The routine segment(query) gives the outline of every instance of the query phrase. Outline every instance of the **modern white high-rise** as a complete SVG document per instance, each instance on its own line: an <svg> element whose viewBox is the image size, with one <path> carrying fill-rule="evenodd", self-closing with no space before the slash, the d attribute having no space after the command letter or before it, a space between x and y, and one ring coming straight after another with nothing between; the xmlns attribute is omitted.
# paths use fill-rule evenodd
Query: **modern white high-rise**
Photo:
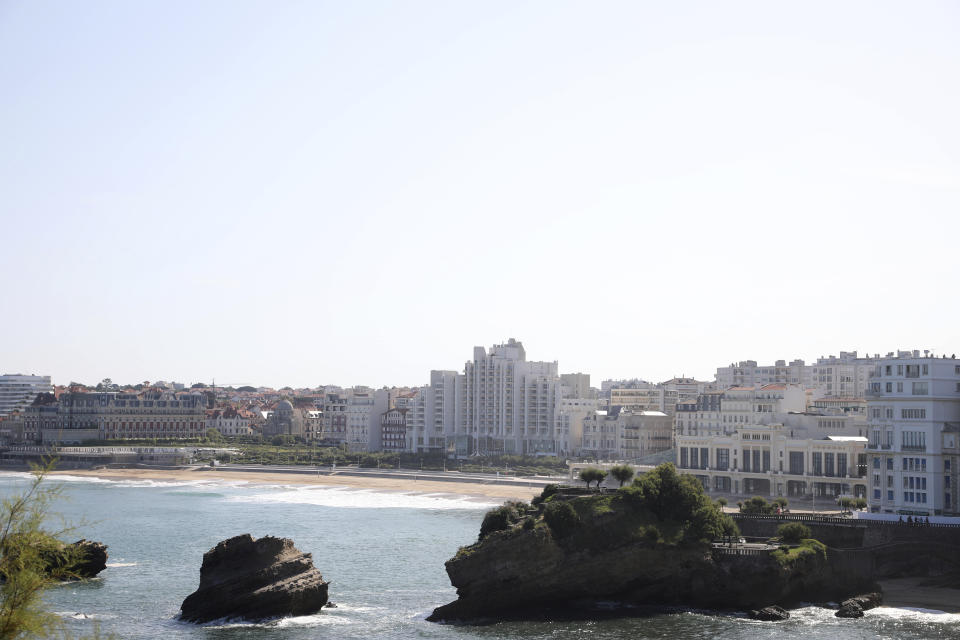
<svg viewBox="0 0 960 640"><path fill-rule="evenodd" d="M557 432L562 396L561 383L556 362L528 362L522 342L510 339L507 343L493 346L489 352L483 347L475 347L473 360L466 362L463 375L458 377L457 398L456 450L459 455L474 453L495 454L538 454L561 455L566 453L569 442Z"/></svg>
<svg viewBox="0 0 960 640"><path fill-rule="evenodd" d="M419 387L409 393L399 396L395 402L396 408L406 409L406 450L422 453L433 453L446 452L448 445L452 446L455 434L457 373L452 371L431 370L430 385Z"/></svg>
<svg viewBox="0 0 960 640"><path fill-rule="evenodd" d="M951 435L960 419L960 360L933 356L919 351L901 351L880 359L874 370L868 393L870 502L871 511L907 515L937 515L957 512L957 494L951 487L956 470L951 449L955 447Z"/></svg>
<svg viewBox="0 0 960 640"><path fill-rule="evenodd" d="M0 375L0 417L8 415L15 410L24 408L30 405L39 393L49 393L53 391L50 376L45 376L14 374Z"/></svg>

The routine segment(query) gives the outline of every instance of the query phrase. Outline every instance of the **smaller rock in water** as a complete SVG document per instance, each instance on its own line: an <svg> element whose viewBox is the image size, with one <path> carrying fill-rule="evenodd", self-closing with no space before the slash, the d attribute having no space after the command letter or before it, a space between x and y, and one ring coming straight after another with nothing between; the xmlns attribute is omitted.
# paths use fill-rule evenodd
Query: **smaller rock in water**
<svg viewBox="0 0 960 640"><path fill-rule="evenodd" d="M853 603L856 604L864 611L878 607L882 604L883 597L881 592L873 592L865 594L859 595L849 599L845 600L841 603L841 607L849 603Z"/></svg>
<svg viewBox="0 0 960 640"><path fill-rule="evenodd" d="M80 559L73 569L73 573L80 578L91 578L97 576L101 571L105 570L108 557L107 550L107 546L101 543L83 539L67 546L77 552Z"/></svg>
<svg viewBox="0 0 960 640"><path fill-rule="evenodd" d="M327 602L328 583L313 565L311 554L298 551L290 539L266 536L256 540L248 533L218 543L216 547L204 554L199 589L185 599L181 607L181 619L192 622L207 622L220 619L238 619L254 621L293 615L307 615L319 612Z"/></svg>
<svg viewBox="0 0 960 640"><path fill-rule="evenodd" d="M860 618L864 616L864 612L860 605L850 599L842 603L840 608L834 616L842 618Z"/></svg>
<svg viewBox="0 0 960 640"><path fill-rule="evenodd" d="M779 606L773 605L757 610L750 611L749 616L751 619L763 621L780 621L789 619L790 615L786 610Z"/></svg>

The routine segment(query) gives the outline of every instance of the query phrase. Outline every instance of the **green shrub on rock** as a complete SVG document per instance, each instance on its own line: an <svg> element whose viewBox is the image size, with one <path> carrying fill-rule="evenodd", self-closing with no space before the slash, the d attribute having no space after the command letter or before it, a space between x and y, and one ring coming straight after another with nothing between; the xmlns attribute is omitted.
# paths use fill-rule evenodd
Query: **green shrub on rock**
<svg viewBox="0 0 960 640"><path fill-rule="evenodd" d="M522 518L520 508L526 506L522 503L516 502L508 502L487 512L484 517L481 526L479 538L481 540L493 532L510 529L514 525L518 523Z"/></svg>
<svg viewBox="0 0 960 640"><path fill-rule="evenodd" d="M777 531L778 537L784 542L795 544L802 540L811 538L812 534L810 528L798 522L781 525Z"/></svg>
<svg viewBox="0 0 960 640"><path fill-rule="evenodd" d="M556 494L559 490L559 484L546 484L544 487L540 495L535 497L531 501L532 506L538 506L546 500Z"/></svg>
<svg viewBox="0 0 960 640"><path fill-rule="evenodd" d="M567 502L551 502L546 507L544 511L544 519L554 533L558 537L563 537L573 532L580 525L580 519L574 508Z"/></svg>

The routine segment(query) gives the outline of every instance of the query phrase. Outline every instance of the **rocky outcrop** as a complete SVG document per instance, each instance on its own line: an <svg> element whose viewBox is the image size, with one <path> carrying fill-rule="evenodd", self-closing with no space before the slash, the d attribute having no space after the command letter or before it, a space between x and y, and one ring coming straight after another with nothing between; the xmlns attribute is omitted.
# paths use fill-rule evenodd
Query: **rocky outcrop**
<svg viewBox="0 0 960 640"><path fill-rule="evenodd" d="M653 500L624 489L613 494L565 497L562 493L540 499L538 514L520 504L512 507L516 515L506 514L503 523L492 522L478 543L462 548L445 566L459 599L434 610L428 621L466 622L551 616L585 600L609 600L629 606L660 605L729 610L758 610L773 604L788 606L802 602L837 601L868 588L858 576L835 573L824 546L814 541L805 541L801 546L763 551L712 548L700 531L690 532L682 511L661 519L650 505Z"/></svg>
<svg viewBox="0 0 960 640"><path fill-rule="evenodd" d="M863 617L865 611L882 605L882 592L873 592L853 597L843 601L835 615L836 617L849 618L858 618Z"/></svg>
<svg viewBox="0 0 960 640"><path fill-rule="evenodd" d="M106 568L106 564L108 557L107 550L107 546L101 543L82 539L68 546L71 553L75 553L78 559L72 570L76 577L83 579L95 577Z"/></svg>
<svg viewBox="0 0 960 640"><path fill-rule="evenodd" d="M762 621L781 621L789 619L790 615L783 607L775 606L769 606L759 610L754 610L750 611L749 616L752 619Z"/></svg>
<svg viewBox="0 0 960 640"><path fill-rule="evenodd" d="M200 587L185 599L181 607L181 619L192 622L205 622L221 619L240 619L254 621L293 615L306 615L319 612L327 602L328 583L313 565L311 554L298 551L290 539L266 536L256 540L248 533L221 542L204 555L200 573Z"/></svg>
<svg viewBox="0 0 960 640"><path fill-rule="evenodd" d="M45 565L47 574L53 579L67 581L80 580L94 578L105 569L108 556L107 551L107 546L101 543L83 539L70 544L65 544L53 538L48 538L35 546L41 559Z"/></svg>

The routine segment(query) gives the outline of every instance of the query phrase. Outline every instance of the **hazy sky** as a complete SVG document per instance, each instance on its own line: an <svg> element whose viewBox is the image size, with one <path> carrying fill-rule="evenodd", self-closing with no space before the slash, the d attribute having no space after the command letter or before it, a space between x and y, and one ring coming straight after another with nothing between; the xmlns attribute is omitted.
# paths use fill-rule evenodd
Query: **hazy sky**
<svg viewBox="0 0 960 640"><path fill-rule="evenodd" d="M716 367L738 360L808 359L848 349L882 353L900 347L960 352L960 256L960 4L953 2L392 2L0 1L0 283L0 373L49 373L57 383L156 379L283 386L424 384L431 368L460 370L475 346L521 338L531 360L558 360L561 372L661 380L681 373L711 380Z"/></svg>

